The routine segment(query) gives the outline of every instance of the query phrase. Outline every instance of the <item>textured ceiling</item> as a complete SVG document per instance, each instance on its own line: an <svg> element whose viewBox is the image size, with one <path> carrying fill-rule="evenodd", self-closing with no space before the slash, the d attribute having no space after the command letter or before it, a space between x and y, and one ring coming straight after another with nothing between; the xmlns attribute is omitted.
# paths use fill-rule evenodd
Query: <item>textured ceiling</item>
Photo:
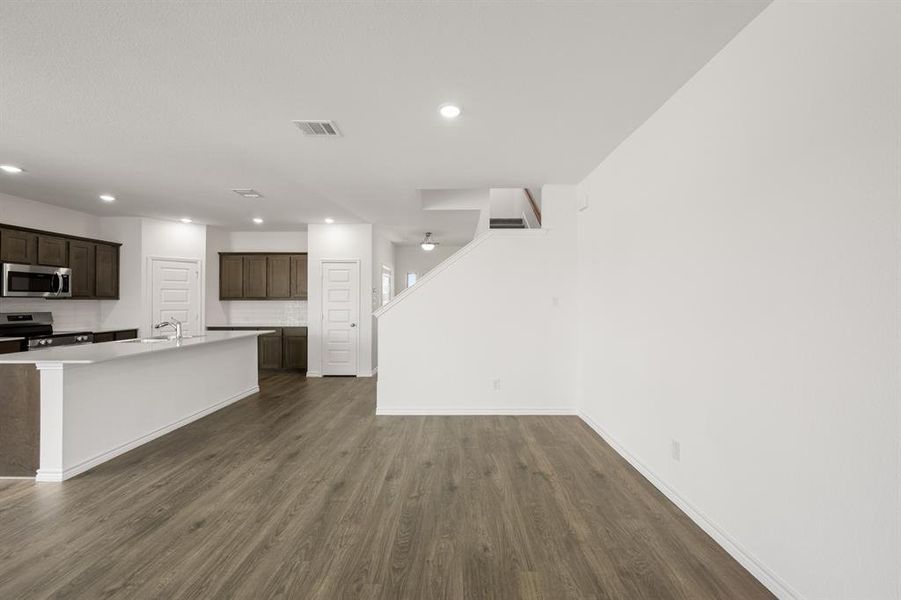
<svg viewBox="0 0 901 600"><path fill-rule="evenodd" d="M0 174L0 191L103 215L138 215L169 219L188 215L203 223L246 229L252 216L264 217L266 229L290 229L331 216L344 222L370 221L415 237L427 226L440 233L442 224L420 210L417 189L529 186L579 181L765 7L766 2L381 3L207 2L1 2L0 7L0 162L24 166L29 173L15 177ZM337 139L305 138L290 121L294 119L335 119L345 136ZM447 100L461 104L464 113L455 123L441 120L436 108ZM446 239L456 238L472 219L447 214ZM251 186L266 197L248 201L229 190ZM109 206L96 199L104 191L120 198Z"/></svg>

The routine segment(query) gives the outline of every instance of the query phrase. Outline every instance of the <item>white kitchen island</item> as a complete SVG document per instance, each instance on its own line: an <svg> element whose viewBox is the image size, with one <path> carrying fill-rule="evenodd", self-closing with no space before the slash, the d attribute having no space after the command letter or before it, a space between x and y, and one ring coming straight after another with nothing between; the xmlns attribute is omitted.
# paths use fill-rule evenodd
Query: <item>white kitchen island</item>
<svg viewBox="0 0 901 600"><path fill-rule="evenodd" d="M37 481L63 481L138 446L258 391L257 337L268 332L264 331L210 331L195 337L146 343L134 340L58 348L0 355L0 364L33 364L40 372L39 465L36 476Z"/></svg>

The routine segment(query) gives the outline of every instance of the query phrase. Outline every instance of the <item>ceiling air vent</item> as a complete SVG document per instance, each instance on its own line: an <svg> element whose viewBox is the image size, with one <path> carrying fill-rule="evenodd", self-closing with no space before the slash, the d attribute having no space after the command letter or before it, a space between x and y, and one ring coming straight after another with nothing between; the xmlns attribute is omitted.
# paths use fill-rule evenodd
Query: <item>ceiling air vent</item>
<svg viewBox="0 0 901 600"><path fill-rule="evenodd" d="M335 122L326 120L325 121L317 120L297 120L293 123L307 136L328 137L342 136Z"/></svg>
<svg viewBox="0 0 901 600"><path fill-rule="evenodd" d="M261 193L253 189L233 189L232 191L241 196L245 198L261 198L263 197Z"/></svg>

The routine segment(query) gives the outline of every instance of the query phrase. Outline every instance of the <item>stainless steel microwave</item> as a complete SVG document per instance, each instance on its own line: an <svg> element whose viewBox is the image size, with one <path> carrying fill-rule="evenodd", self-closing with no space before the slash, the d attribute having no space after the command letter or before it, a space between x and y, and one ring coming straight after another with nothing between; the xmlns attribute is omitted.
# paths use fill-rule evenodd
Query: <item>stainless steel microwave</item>
<svg viewBox="0 0 901 600"><path fill-rule="evenodd" d="M71 297L71 269L67 268L4 263L2 267L2 297L9 297L64 298Z"/></svg>

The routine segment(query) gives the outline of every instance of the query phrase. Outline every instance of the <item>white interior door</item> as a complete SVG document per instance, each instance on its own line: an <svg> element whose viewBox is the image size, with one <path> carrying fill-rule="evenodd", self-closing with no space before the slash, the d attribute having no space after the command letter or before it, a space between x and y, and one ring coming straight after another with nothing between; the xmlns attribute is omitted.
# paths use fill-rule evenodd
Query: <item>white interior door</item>
<svg viewBox="0 0 901 600"><path fill-rule="evenodd" d="M360 297L359 266L358 262L340 261L322 261L322 375L357 375L357 367L359 331Z"/></svg>
<svg viewBox="0 0 901 600"><path fill-rule="evenodd" d="M198 333L202 330L200 310L200 262L191 260L152 259L151 269L152 277L152 325L172 319L176 319L184 324L183 329L185 333ZM172 332L167 327L166 332Z"/></svg>

